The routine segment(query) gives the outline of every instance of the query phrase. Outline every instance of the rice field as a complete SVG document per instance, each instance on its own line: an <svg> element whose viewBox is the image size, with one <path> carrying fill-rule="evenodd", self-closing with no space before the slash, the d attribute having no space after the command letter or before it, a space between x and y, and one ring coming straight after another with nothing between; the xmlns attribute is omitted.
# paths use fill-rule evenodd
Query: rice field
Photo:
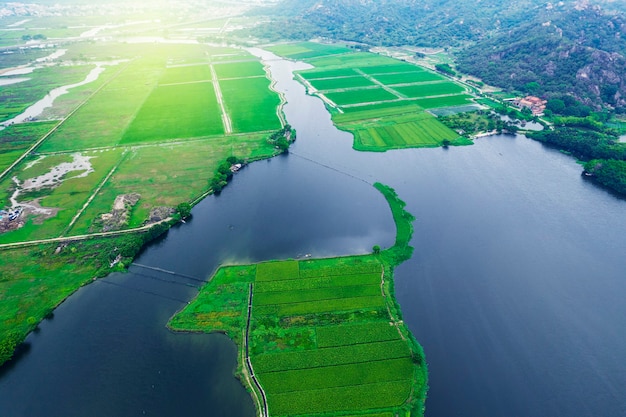
<svg viewBox="0 0 626 417"><path fill-rule="evenodd" d="M308 59L323 56L349 53L353 51L341 45L334 45L311 42L302 42L298 43L280 44L264 48L278 55L297 60Z"/></svg>
<svg viewBox="0 0 626 417"><path fill-rule="evenodd" d="M318 90L329 90L344 89L358 87L367 87L376 85L373 81L361 76L350 76L352 77L347 77L324 79L320 79L310 80L309 82L312 86Z"/></svg>
<svg viewBox="0 0 626 417"><path fill-rule="evenodd" d="M399 97L386 90L381 87L376 87L374 88L360 89L344 90L346 91L325 93L324 95L333 102L340 106L355 104L397 100Z"/></svg>
<svg viewBox="0 0 626 417"><path fill-rule="evenodd" d="M122 137L120 144L126 144L142 142L161 141L171 139L180 139L224 134L224 127L221 119L221 115L212 82L158 86L153 90Z"/></svg>
<svg viewBox="0 0 626 417"><path fill-rule="evenodd" d="M219 81L226 109L232 121L233 131L237 133L241 133L261 131L276 130L281 128L281 123L277 115L277 108L280 103L280 100L276 93L269 89L270 83L269 79L262 77L258 78L228 79Z"/></svg>

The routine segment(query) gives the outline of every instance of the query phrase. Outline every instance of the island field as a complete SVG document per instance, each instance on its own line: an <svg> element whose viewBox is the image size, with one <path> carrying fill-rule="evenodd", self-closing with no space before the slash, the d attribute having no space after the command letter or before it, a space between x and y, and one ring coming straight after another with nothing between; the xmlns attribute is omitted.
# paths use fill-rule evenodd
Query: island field
<svg viewBox="0 0 626 417"><path fill-rule="evenodd" d="M390 203L398 231L394 247L371 255L313 260L290 260L220 268L194 301L171 320L169 325L172 329L186 331L225 332L239 345L239 375L252 392L261 415L284 416L399 416L422 415L426 383L426 368L422 350L412 337L401 319L401 314L393 296L392 272L394 267L410 256L412 249L408 245L412 231L412 216L403 210L404 205L390 188L377 184Z"/></svg>
<svg viewBox="0 0 626 417"><path fill-rule="evenodd" d="M267 47L274 53L292 59L301 59L311 64L316 68L297 72L297 79L307 87L309 94L316 95L325 102L332 114L334 123L341 129L351 132L354 136L354 148L363 151L383 151L391 149L418 147L435 147L445 145L464 145L472 143L441 123L427 110L447 108L461 108L474 103L464 87L441 75L416 65L372 53L359 52L333 45L323 45L310 43L283 44Z"/></svg>

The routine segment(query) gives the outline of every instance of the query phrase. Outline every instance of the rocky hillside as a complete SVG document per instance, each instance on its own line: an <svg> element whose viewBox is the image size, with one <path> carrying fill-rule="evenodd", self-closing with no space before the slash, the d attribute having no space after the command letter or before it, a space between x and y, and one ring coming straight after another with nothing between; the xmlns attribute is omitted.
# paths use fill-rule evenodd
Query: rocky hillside
<svg viewBox="0 0 626 417"><path fill-rule="evenodd" d="M565 10L548 10L540 15L535 21L529 22L505 33L501 33L467 48L458 55L458 66L460 70L480 77L487 83L549 97L567 92L586 103L597 107L603 104L621 108L626 107L626 17L620 13L608 13L596 6L570 8Z"/></svg>

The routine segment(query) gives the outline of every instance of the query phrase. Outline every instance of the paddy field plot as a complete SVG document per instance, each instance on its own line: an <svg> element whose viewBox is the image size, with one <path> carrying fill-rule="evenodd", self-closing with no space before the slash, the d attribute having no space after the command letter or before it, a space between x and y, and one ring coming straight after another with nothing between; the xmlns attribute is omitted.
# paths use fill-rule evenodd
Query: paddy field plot
<svg viewBox="0 0 626 417"><path fill-rule="evenodd" d="M371 75L375 80L385 85L407 84L434 81L444 81L445 78L437 74L427 71L419 71L417 72L389 73Z"/></svg>
<svg viewBox="0 0 626 417"><path fill-rule="evenodd" d="M141 108L121 139L120 144L126 144L142 142L159 141L225 134L218 103L212 83L206 82L204 83L190 83L160 86L154 89Z"/></svg>
<svg viewBox="0 0 626 417"><path fill-rule="evenodd" d="M191 83L203 81L211 81L212 78L209 64L203 63L205 64L187 65L179 66L167 68L159 80L159 85L175 84L182 83Z"/></svg>
<svg viewBox="0 0 626 417"><path fill-rule="evenodd" d="M298 43L293 43L276 45L264 48L278 55L287 57L296 60L307 59L322 56L350 53L352 50L343 46L324 44L312 42L302 42Z"/></svg>
<svg viewBox="0 0 626 417"><path fill-rule="evenodd" d="M274 130L280 129L282 126L277 114L278 107L280 103L280 100L276 93L269 89L270 83L269 79L262 77L257 77L253 78L229 79L219 81L220 86L226 110L232 120L233 131L239 133Z"/></svg>
<svg viewBox="0 0 626 417"><path fill-rule="evenodd" d="M399 100L399 97L381 87L374 87L376 88L358 89L351 89L346 91L336 92L325 93L324 95L339 106L364 103Z"/></svg>
<svg viewBox="0 0 626 417"><path fill-rule="evenodd" d="M256 61L227 63L218 63L213 65L218 78L219 79L239 78L254 77L259 77L257 76L265 77L266 73L263 66L260 62L255 60Z"/></svg>

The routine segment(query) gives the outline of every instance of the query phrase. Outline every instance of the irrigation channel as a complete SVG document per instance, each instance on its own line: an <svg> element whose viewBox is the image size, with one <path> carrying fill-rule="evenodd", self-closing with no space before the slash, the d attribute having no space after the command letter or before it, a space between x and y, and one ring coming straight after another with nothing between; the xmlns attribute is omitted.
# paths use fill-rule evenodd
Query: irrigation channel
<svg viewBox="0 0 626 417"><path fill-rule="evenodd" d="M317 256L365 253L374 245L391 246L395 232L391 215L383 197L369 183L380 181L395 188L415 218L414 257L396 270L396 294L408 325L424 347L429 365L430 381L427 417L526 416L626 416L626 361L622 360L626 347L626 276L626 232L626 203L587 181L573 159L520 136L496 136L478 139L473 147L411 150L361 154L351 149L351 136L334 128L321 100L306 95L302 86L292 80L291 71L305 66L262 53L278 82L276 88L287 95L286 117L299 133L293 154L254 164L241 171L219 196L208 197L193 209L193 220L171 230L166 237L150 245L135 262L175 274L133 265L128 274L114 274L79 290L27 339L28 347L0 376L0 414L5 417L22 416L255 416L253 401L233 375L237 348L223 335L172 334L164 327L169 317L195 295L197 282L184 276L207 279L220 263L245 262L310 255Z"/></svg>

